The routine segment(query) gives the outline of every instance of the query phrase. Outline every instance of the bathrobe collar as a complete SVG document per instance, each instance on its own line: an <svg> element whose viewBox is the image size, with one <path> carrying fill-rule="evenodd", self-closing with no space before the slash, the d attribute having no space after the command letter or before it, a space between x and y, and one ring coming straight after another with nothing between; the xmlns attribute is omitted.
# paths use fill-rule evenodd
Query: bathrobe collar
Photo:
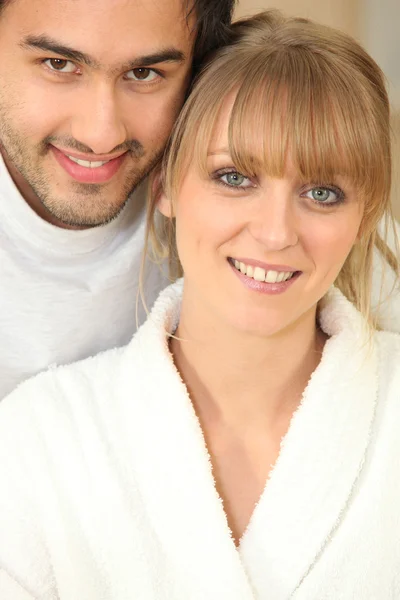
<svg viewBox="0 0 400 600"><path fill-rule="evenodd" d="M141 453L139 484L157 536L165 548L166 553L187 584L202 589L204 598L228 598L232 600L262 598L285 600L292 597L334 533L351 499L352 491L360 474L370 437L377 396L377 360L374 345L368 343L368 334L362 317L337 289L331 289L321 304L320 325L330 337L325 346L321 362L309 381L300 406L293 417L287 434L282 441L280 454L241 541L239 550L235 547L221 501L215 487L210 461L201 428L185 387L174 365L168 349L166 334L174 331L178 323L183 283L179 282L162 292L148 320L131 343L132 360L139 360L142 374L140 401L148 419L142 441L136 440L135 450Z"/></svg>

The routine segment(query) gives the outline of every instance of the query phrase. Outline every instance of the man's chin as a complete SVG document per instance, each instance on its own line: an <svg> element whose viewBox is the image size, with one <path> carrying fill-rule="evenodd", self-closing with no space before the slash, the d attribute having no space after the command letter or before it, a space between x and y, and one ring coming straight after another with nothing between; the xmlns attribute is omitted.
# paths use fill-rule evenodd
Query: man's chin
<svg viewBox="0 0 400 600"><path fill-rule="evenodd" d="M11 173L26 201L37 214L46 221L61 228L82 229L104 226L117 218L124 208L130 196L145 179L159 161L162 153L158 151L141 169L137 166L135 170L128 173L121 172L119 176L104 184L86 184L72 180L64 174L60 175L59 168L48 170L43 167L24 169L22 164L20 169L15 162L10 165L16 171Z"/></svg>
<svg viewBox="0 0 400 600"><path fill-rule="evenodd" d="M52 224L61 228L76 229L85 229L103 226L115 220L121 214L129 199L128 195L119 205L114 204L106 205L98 198L95 204L88 199L83 206L68 206L58 203L42 201L43 206L46 210L47 216L46 220Z"/></svg>

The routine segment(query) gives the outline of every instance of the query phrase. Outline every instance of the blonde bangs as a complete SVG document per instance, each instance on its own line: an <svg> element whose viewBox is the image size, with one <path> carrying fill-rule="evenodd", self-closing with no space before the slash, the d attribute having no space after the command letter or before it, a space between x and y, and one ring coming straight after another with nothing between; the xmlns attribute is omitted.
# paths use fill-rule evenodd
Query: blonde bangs
<svg viewBox="0 0 400 600"><path fill-rule="evenodd" d="M369 106L365 106L360 110L360 96L363 90L358 90L357 98L342 79L340 71L332 73L310 53L303 50L301 52L278 53L268 61L262 61L252 76L245 78L238 92L231 115L229 136L231 155L236 167L247 174L264 173L272 177L283 178L289 163L296 170L300 178L308 182L325 183L332 181L339 175L345 177L363 194L375 187L376 174L382 174L376 152L377 147L383 149L372 122L365 118L365 114L370 114Z"/></svg>
<svg viewBox="0 0 400 600"><path fill-rule="evenodd" d="M169 181L176 194L182 175L193 162L203 175L207 174L207 156L221 110L232 92L236 94L229 121L229 146L231 158L238 171L247 176L265 175L282 179L289 164L296 170L300 179L317 184L333 183L338 175L346 178L356 189L368 212L370 201L390 189L390 156L387 152L389 132L382 132L381 117L370 99L371 91L364 89L369 85L350 64L330 63L321 55L317 55L307 49L294 47L272 52L237 52L234 61L225 55L225 65L217 65L202 77L201 94L194 93L185 109L193 118L187 119L182 114L181 135L175 138L176 153L169 154ZM216 80L212 73L217 69L221 76Z"/></svg>

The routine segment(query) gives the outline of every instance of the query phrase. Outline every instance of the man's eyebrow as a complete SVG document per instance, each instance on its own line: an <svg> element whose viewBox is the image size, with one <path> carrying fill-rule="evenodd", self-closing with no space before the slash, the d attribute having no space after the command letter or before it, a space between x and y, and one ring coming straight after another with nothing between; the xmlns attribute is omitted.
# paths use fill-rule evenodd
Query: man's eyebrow
<svg viewBox="0 0 400 600"><path fill-rule="evenodd" d="M61 43L46 35L41 35L37 36L28 36L20 43L21 47L29 49L36 49L50 52L64 57L78 63L83 63L92 68L100 68L100 63L88 55L78 50L72 48ZM128 71L135 68L142 67L147 67L161 63L180 63L184 62L186 58L183 52L175 48L167 48L156 52L138 57L122 65L117 69L112 70Z"/></svg>
<svg viewBox="0 0 400 600"><path fill-rule="evenodd" d="M185 54L181 51L175 48L168 48L151 54L140 56L126 63L122 66L123 70L127 71L135 68L142 67L149 67L156 64L163 63L181 63L185 61Z"/></svg>
<svg viewBox="0 0 400 600"><path fill-rule="evenodd" d="M37 49L51 52L52 53L60 55L73 61L83 63L91 67L98 67L99 65L95 60L88 55L80 51L60 43L48 36L44 35L38 36L28 36L20 43L21 47L31 49Z"/></svg>

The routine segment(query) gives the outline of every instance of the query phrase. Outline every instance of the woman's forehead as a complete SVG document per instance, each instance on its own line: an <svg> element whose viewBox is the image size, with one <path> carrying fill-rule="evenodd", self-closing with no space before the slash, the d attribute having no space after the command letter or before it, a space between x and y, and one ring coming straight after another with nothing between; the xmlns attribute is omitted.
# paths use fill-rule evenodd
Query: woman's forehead
<svg viewBox="0 0 400 600"><path fill-rule="evenodd" d="M229 148L229 129L231 122L232 113L237 95L237 89L227 94L222 103L215 122L209 146L209 152L212 153L221 147Z"/></svg>

